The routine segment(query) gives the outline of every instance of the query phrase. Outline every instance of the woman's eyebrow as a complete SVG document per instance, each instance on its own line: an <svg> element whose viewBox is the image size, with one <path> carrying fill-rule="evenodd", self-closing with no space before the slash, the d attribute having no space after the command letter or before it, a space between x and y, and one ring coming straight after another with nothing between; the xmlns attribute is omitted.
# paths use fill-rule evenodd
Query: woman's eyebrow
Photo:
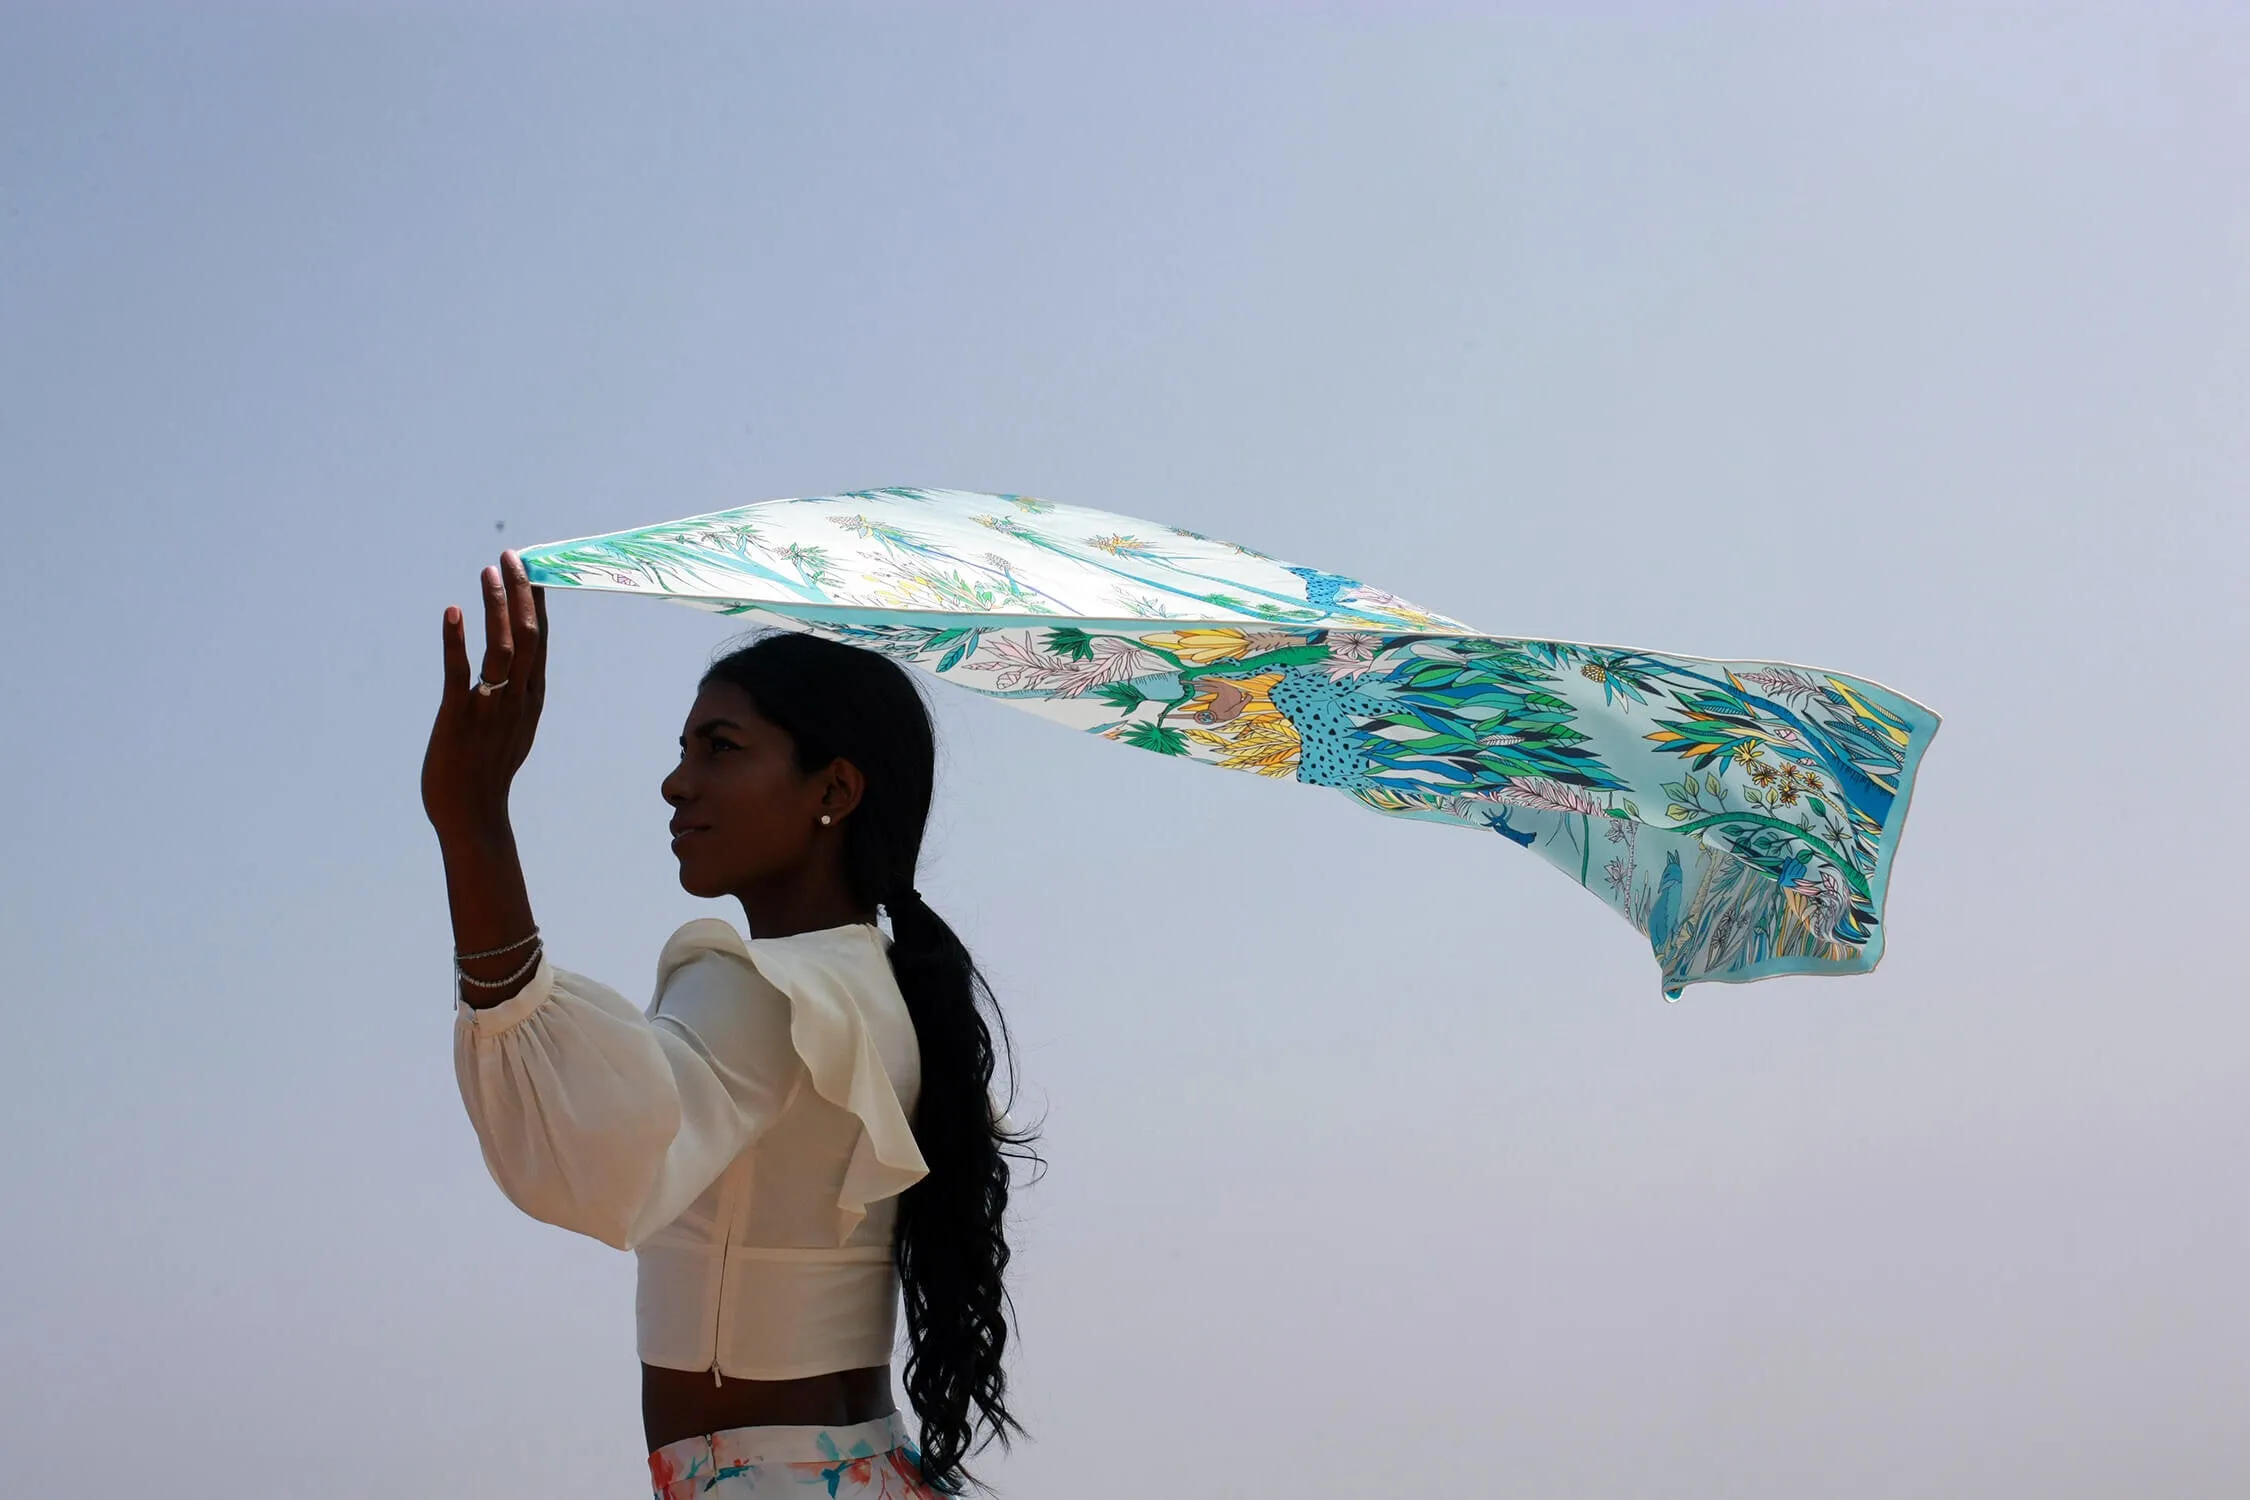
<svg viewBox="0 0 2250 1500"><path fill-rule="evenodd" d="M707 738L716 731L723 729L740 731L741 726L735 722L721 717L717 717L700 722L691 728L690 733L700 737ZM687 736L683 735L680 742L684 747Z"/></svg>

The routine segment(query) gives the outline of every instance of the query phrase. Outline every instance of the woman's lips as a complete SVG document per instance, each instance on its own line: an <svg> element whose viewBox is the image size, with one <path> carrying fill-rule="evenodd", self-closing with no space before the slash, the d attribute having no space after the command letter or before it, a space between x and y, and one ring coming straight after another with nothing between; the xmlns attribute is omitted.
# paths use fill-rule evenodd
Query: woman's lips
<svg viewBox="0 0 2250 1500"><path fill-rule="evenodd" d="M676 829L672 834L671 845L675 852L688 840L710 831L708 825L692 825Z"/></svg>

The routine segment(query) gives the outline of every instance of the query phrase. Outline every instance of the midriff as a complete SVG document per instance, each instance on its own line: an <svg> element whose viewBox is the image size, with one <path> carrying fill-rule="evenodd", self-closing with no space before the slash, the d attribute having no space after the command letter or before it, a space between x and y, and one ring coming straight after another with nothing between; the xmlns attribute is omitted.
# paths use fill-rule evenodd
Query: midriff
<svg viewBox="0 0 2250 1500"><path fill-rule="evenodd" d="M712 1372L673 1369L644 1364L642 1404L646 1439L651 1452L674 1442L732 1428L775 1425L845 1426L878 1419L896 1410L888 1366L860 1368L785 1380L724 1379L715 1382Z"/></svg>

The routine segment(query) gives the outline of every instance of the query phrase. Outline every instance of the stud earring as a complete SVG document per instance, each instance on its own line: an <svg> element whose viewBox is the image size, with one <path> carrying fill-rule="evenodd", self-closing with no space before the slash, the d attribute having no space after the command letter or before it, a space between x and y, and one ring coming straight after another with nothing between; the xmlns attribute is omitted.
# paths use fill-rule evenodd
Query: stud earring
<svg viewBox="0 0 2250 1500"><path fill-rule="evenodd" d="M823 814L820 819L821 825L826 826L831 823L831 815Z"/></svg>

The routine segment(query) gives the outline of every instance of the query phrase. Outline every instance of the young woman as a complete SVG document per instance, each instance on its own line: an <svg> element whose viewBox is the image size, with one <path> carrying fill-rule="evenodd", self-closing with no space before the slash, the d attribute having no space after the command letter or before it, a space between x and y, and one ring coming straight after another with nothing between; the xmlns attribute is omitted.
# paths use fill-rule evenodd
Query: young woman
<svg viewBox="0 0 2250 1500"><path fill-rule="evenodd" d="M961 1491L971 1447L1021 1431L1005 1406L1005 1206L1020 1145L991 1096L995 1043L978 1007L992 998L964 946L912 888L933 783L934 733L907 671L880 655L799 634L773 634L718 660L705 674L685 725L679 762L662 781L682 887L698 897L739 899L752 937L712 918L687 923L663 946L655 995L645 1012L603 985L550 964L530 907L508 816L508 787L530 751L544 696L546 604L512 551L482 575L486 639L480 676L472 683L462 611L444 613L445 688L423 768L423 798L443 850L456 947L455 1061L462 1094L495 1181L525 1213L638 1253L638 1333L645 1427L657 1500L761 1495L914 1496ZM921 1427L917 1453L890 1392L896 1306L903 1293L908 1341L903 1381Z"/></svg>

